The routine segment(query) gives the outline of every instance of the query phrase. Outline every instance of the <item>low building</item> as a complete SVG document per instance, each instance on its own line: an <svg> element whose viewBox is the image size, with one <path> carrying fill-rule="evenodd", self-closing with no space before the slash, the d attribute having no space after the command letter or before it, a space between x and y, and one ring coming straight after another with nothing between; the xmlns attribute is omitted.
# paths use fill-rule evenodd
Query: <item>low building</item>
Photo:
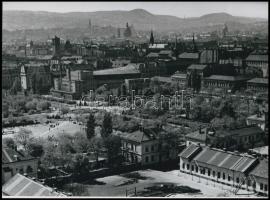
<svg viewBox="0 0 270 200"><path fill-rule="evenodd" d="M149 87L151 79L149 78L137 78L133 79L125 79L125 85L127 94L130 91L135 90L135 93L143 90L145 88Z"/></svg>
<svg viewBox="0 0 270 200"><path fill-rule="evenodd" d="M2 147L2 184L9 180L13 176L18 173L23 174L27 173L26 174L32 177L37 177L38 159L39 158L35 158L28 156L27 156L23 153L14 149L13 149L6 147Z"/></svg>
<svg viewBox="0 0 270 200"><path fill-rule="evenodd" d="M269 153L268 152L269 149L268 146L261 146L263 147L259 147L252 149L251 149L248 151L252 154L255 153L257 155L262 156L268 158Z"/></svg>
<svg viewBox="0 0 270 200"><path fill-rule="evenodd" d="M180 160L179 167L180 165L180 172L186 173L206 179L212 181L228 185L235 187L234 192L236 193L239 188L251 190L255 190L254 185L258 184L249 177L250 172L257 166L259 162L258 159L248 155L241 155L217 149L206 147L202 147L197 145L191 144L179 154Z"/></svg>
<svg viewBox="0 0 270 200"><path fill-rule="evenodd" d="M245 148L251 148L255 147L258 143L262 142L262 140L264 136L264 131L260 128L257 126L247 126L249 127L240 128L232 130L218 130L216 131L212 129L206 128L201 128L198 130L185 135L186 144L187 146L193 144L199 144L202 146L217 146L220 148L232 149Z"/></svg>
<svg viewBox="0 0 270 200"><path fill-rule="evenodd" d="M246 121L248 126L252 125L256 125L262 129L263 130L265 130L265 124L266 120L265 118L266 114L263 115L259 113L260 114L257 114L247 117Z"/></svg>
<svg viewBox="0 0 270 200"><path fill-rule="evenodd" d="M249 89L257 92L259 91L263 91L267 92L268 90L268 79L266 78L254 78L252 79L247 81L247 89Z"/></svg>
<svg viewBox="0 0 270 200"><path fill-rule="evenodd" d="M20 174L16 174L10 179L2 186L2 196L23 197L34 197L32 196L40 197L40 196L44 197L55 196L60 197L58 196L63 197L68 196L64 194L56 191L53 188L46 186L39 182L34 179L29 178L24 176Z"/></svg>
<svg viewBox="0 0 270 200"><path fill-rule="evenodd" d="M208 87L221 88L227 91L234 91L238 90L242 88L246 88L246 81L250 79L250 77L240 76L232 76L216 75L212 75L208 77L205 77L203 80L203 87L208 88Z"/></svg>
<svg viewBox="0 0 270 200"><path fill-rule="evenodd" d="M127 59L123 59L117 58L119 59L113 59L111 60L112 66L112 68L115 68L127 66L130 62L131 64L131 61Z"/></svg>
<svg viewBox="0 0 270 200"><path fill-rule="evenodd" d="M269 170L268 165L269 167L268 159L262 159L264 160L260 160L260 162L251 172L249 176L251 177L251 178L256 184L255 183L253 189L257 192L268 196L269 192L269 183L268 178Z"/></svg>

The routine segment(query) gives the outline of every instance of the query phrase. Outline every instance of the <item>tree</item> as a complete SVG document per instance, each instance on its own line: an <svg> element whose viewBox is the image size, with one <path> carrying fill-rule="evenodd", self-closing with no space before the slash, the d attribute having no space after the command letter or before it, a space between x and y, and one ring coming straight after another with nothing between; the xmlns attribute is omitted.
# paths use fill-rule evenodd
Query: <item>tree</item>
<svg viewBox="0 0 270 200"><path fill-rule="evenodd" d="M40 102L37 104L37 108L41 110L48 110L51 105L50 102L46 101L42 101L44 102Z"/></svg>
<svg viewBox="0 0 270 200"><path fill-rule="evenodd" d="M32 101L28 102L27 102L25 106L28 111L31 110L35 110L36 108L36 102Z"/></svg>
<svg viewBox="0 0 270 200"><path fill-rule="evenodd" d="M119 157L121 150L121 140L119 136L114 136L112 135L104 139L104 143L107 150L108 161L109 165L120 164L116 162L119 161Z"/></svg>
<svg viewBox="0 0 270 200"><path fill-rule="evenodd" d="M99 162L98 161L99 155L101 151L102 145L103 147L103 142L102 138L98 137L94 137L92 138L91 138L89 146L90 146L90 149L94 154L97 165L98 165Z"/></svg>
<svg viewBox="0 0 270 200"><path fill-rule="evenodd" d="M27 146L28 151L29 155L31 155L33 157L41 157L44 153L44 148L42 144L44 143L41 142L36 140L32 140Z"/></svg>
<svg viewBox="0 0 270 200"><path fill-rule="evenodd" d="M74 136L74 149L77 151L75 152L86 153L89 151L90 147L89 141L85 135L84 133L80 132L76 132Z"/></svg>
<svg viewBox="0 0 270 200"><path fill-rule="evenodd" d="M63 115L67 114L69 112L69 108L67 106L63 106L62 108L61 106L61 111Z"/></svg>
<svg viewBox="0 0 270 200"><path fill-rule="evenodd" d="M86 133L87 137L89 140L95 136L95 118L93 114L91 112L90 114L87 122L86 129Z"/></svg>
<svg viewBox="0 0 270 200"><path fill-rule="evenodd" d="M110 114L111 113L106 112L108 113L105 113L103 120L101 131L101 134L102 138L106 138L111 135L112 131L113 131L112 128L112 118Z"/></svg>
<svg viewBox="0 0 270 200"><path fill-rule="evenodd" d="M8 137L10 138L3 138L3 142L5 146L6 145L9 149L10 148L14 149L16 146L15 142L12 138Z"/></svg>
<svg viewBox="0 0 270 200"><path fill-rule="evenodd" d="M14 138L17 143L23 146L24 149L27 150L27 146L29 143L33 138L33 133L30 131L26 129L21 129L21 131L16 134L15 134Z"/></svg>

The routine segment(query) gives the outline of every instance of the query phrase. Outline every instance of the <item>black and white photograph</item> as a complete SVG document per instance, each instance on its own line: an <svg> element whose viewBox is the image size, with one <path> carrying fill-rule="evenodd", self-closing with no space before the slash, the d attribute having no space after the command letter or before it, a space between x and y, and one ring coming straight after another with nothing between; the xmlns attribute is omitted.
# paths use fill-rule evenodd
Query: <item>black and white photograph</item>
<svg viewBox="0 0 270 200"><path fill-rule="evenodd" d="M224 198L267 199L269 194L268 143L268 80L269 76L268 63L268 1L243 1L239 2L213 1L184 1L51 1L2 1L2 198L97 198Z"/></svg>

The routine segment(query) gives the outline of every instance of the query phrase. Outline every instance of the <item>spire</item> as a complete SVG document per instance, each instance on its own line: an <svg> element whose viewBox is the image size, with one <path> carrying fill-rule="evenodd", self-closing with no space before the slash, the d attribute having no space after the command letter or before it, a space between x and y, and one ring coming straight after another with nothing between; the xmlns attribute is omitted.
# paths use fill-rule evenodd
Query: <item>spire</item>
<svg viewBox="0 0 270 200"><path fill-rule="evenodd" d="M150 44L152 44L153 46L154 42L153 31L151 30L150 40Z"/></svg>
<svg viewBox="0 0 270 200"><path fill-rule="evenodd" d="M193 34L193 41L192 39L193 43L193 51L196 52L197 52L197 49L194 36L194 32Z"/></svg>

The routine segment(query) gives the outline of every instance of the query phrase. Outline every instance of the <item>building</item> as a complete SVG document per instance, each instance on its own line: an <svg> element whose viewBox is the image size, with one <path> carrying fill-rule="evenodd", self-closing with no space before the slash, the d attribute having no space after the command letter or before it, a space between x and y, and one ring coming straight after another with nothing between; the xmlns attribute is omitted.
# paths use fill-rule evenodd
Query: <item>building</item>
<svg viewBox="0 0 270 200"><path fill-rule="evenodd" d="M268 159L262 159L264 160L260 160L260 162L251 172L249 176L256 184L253 185L254 190L257 192L268 196L269 192L269 183L268 178L269 170L268 165L269 167Z"/></svg>
<svg viewBox="0 0 270 200"><path fill-rule="evenodd" d="M128 93L130 91L135 90L135 94L140 93L142 92L139 92L148 87L149 87L151 79L149 78L136 78L134 79L125 79L125 85L126 93ZM122 93L123 95L123 92Z"/></svg>
<svg viewBox="0 0 270 200"><path fill-rule="evenodd" d="M63 78L55 78L54 81L54 89L51 90L51 94L54 96L71 100L81 98L83 94L89 93L89 91L94 89L93 75L93 71L83 70L77 70L71 71L70 67L66 71L66 76Z"/></svg>
<svg viewBox="0 0 270 200"><path fill-rule="evenodd" d="M127 59L124 59L118 58L116 59L111 59L112 67L113 68L123 67L129 65L127 64L131 63L131 61Z"/></svg>
<svg viewBox="0 0 270 200"><path fill-rule="evenodd" d="M197 64L191 64L187 69L187 86L193 88L197 90L200 90L202 85L202 82L203 78L209 76L211 73L211 69L209 65Z"/></svg>
<svg viewBox="0 0 270 200"><path fill-rule="evenodd" d="M142 64L137 64L131 63L124 67L122 67L109 69L99 70L94 71L93 74L94 81L95 87L96 88L105 84L110 88L115 88L122 87L120 86L124 83L125 79L132 79L139 78L141 77L141 73L139 69Z"/></svg>
<svg viewBox="0 0 270 200"><path fill-rule="evenodd" d="M247 81L247 89L248 89L258 92L258 91L262 91L267 92L268 90L268 79L266 78L254 78L252 79Z"/></svg>
<svg viewBox="0 0 270 200"><path fill-rule="evenodd" d="M220 183L232 186L235 194L240 188L250 190L256 190L256 184L258 184L257 180L252 179L249 175L251 174L255 167L259 166L259 160L251 156L247 155L241 155L234 153L217 149L206 147L202 147L197 145L191 144L179 154L180 160L179 167L180 165L180 172L185 173L191 174L193 176L197 176L201 178Z"/></svg>
<svg viewBox="0 0 270 200"><path fill-rule="evenodd" d="M261 73L262 77L267 77L269 76L268 65L268 55L262 55L250 54L246 59L246 63L248 67L254 69L254 70L258 69Z"/></svg>
<svg viewBox="0 0 270 200"><path fill-rule="evenodd" d="M187 146L193 144L199 144L202 146L214 146L216 147L230 149L235 150L241 148L239 147L248 148L252 148L256 146L256 144L258 144L262 142L264 135L264 131L260 128L257 126L249 126L247 127L230 130L215 130L208 128L201 128L198 130L185 135L186 144Z"/></svg>
<svg viewBox="0 0 270 200"><path fill-rule="evenodd" d="M50 66L45 64L39 63L31 63L27 64L22 64L20 68L20 72L21 86L23 90L31 90L35 93L37 92L44 93L48 93L53 84L52 83L52 79L50 71Z"/></svg>
<svg viewBox="0 0 270 200"><path fill-rule="evenodd" d="M256 125L262 129L263 130L265 130L266 120L265 116L267 115L265 114L257 113L259 114L257 114L247 117L246 121L247 125Z"/></svg>
<svg viewBox="0 0 270 200"><path fill-rule="evenodd" d="M35 179L24 176L19 173L15 175L5 183L2 187L2 196L22 197L30 197L34 196L38 197L42 196L43 197L54 196L58 196L65 197L66 195L62 193L56 191L52 188L44 185L40 182L36 181Z"/></svg>
<svg viewBox="0 0 270 200"><path fill-rule="evenodd" d="M249 149L249 151L251 154L255 154L254 153L259 156L262 157L260 156L267 158L268 160L269 156L269 152L268 154L269 150L269 147L267 146L261 146L263 147L258 147L253 149Z"/></svg>
<svg viewBox="0 0 270 200"><path fill-rule="evenodd" d="M183 73L180 73L178 70L176 73L175 71L175 75L174 73L171 77L173 83L177 83L177 85L181 88L186 88L187 84L187 75Z"/></svg>
<svg viewBox="0 0 270 200"><path fill-rule="evenodd" d="M34 158L30 156L27 156L23 153L14 149L13 149L6 147L2 147L2 184L6 182L12 177L18 173L22 174L26 174L32 177L37 177L38 159L39 158Z"/></svg>
<svg viewBox="0 0 270 200"><path fill-rule="evenodd" d="M176 139L174 138L168 138L168 140L159 140L158 137L154 131L147 129L143 129L145 130L140 129L131 133L126 133L120 132L116 134L121 138L122 147L121 148L122 154L127 162L133 163L137 163L142 165L146 165L160 163L165 161L174 160L177 158L177 149L168 149L166 144L169 139Z"/></svg>
<svg viewBox="0 0 270 200"><path fill-rule="evenodd" d="M226 91L234 91L239 90L242 88L246 89L246 83L250 78L251 77L241 76L232 76L216 75L212 75L208 77L205 77L203 80L203 87L206 88L210 87L215 88L220 88L225 90Z"/></svg>
<svg viewBox="0 0 270 200"><path fill-rule="evenodd" d="M20 82L20 70L17 66L16 64L16 68L14 65L14 68L2 68L2 88L5 89L10 89L13 85L16 79L17 80L18 80L20 84L21 80Z"/></svg>

